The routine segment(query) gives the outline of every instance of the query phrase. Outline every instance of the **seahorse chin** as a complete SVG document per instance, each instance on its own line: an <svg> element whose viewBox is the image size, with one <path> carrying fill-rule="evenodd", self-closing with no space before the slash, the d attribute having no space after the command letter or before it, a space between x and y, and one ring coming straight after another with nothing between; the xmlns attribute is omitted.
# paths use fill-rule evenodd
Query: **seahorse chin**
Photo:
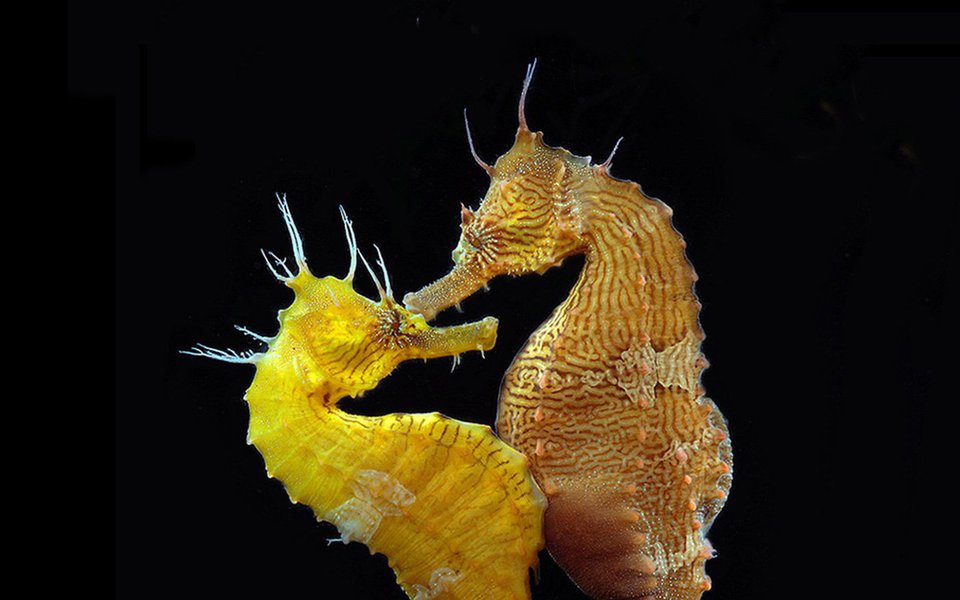
<svg viewBox="0 0 960 600"><path fill-rule="evenodd" d="M428 318L465 298L499 275L541 273L573 254L585 254L584 268L568 297L530 337L505 374L501 388L497 429L503 439L530 458L532 472L549 499L545 525L548 551L584 591L598 599L654 598L660 600L696 599L711 585L703 567L714 551L704 536L726 500L732 481L732 453L726 422L699 382L707 363L700 350L704 338L694 286L697 277L685 253L686 243L671 223L672 210L660 200L646 196L638 184L610 176L612 157L600 164L544 143L542 134L528 129L523 104L533 72L530 68L521 94L520 123L514 146L487 169L492 182L478 209L461 208L461 239L453 253L454 267L448 275L404 298L405 305Z"/></svg>
<svg viewBox="0 0 960 600"><path fill-rule="evenodd" d="M292 501L308 505L318 518L339 528L342 543L358 542L386 555L401 587L414 600L502 598L521 600L530 599L528 572L543 545L542 520L545 500L530 475L528 460L496 437L488 426L458 421L436 413L420 414L395 413L377 417L348 414L336 406L340 399L369 392L404 360L456 356L463 352L491 350L496 340L497 320L493 319L436 329L395 302L382 256L384 287L366 265L381 295L377 302L357 294L352 285L358 252L351 224L342 212L352 262L346 278L314 277L307 267L301 240L284 197L279 203L293 244L297 273L293 273L277 257L270 270L296 294L293 303L279 313L280 332L270 338L242 330L269 347L263 353L239 353L200 346L188 353L257 367L255 377L245 396L250 412L248 440L263 456L268 475L281 481Z"/></svg>

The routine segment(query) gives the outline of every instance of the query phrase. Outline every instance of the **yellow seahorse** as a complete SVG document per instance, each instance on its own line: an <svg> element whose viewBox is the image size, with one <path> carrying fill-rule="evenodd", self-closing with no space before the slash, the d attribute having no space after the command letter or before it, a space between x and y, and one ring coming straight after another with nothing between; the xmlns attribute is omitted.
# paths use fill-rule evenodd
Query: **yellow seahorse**
<svg viewBox="0 0 960 600"><path fill-rule="evenodd" d="M462 422L437 414L390 414L378 417L352 415L337 408L338 400L370 391L403 360L457 355L467 351L492 349L498 324L494 318L452 327L434 328L395 302L382 256L377 248L385 286L380 283L358 249L351 223L340 208L352 258L346 278L314 277L308 270L301 240L285 198L277 197L292 242L297 274L272 253L276 268L267 261L274 274L296 293L292 305L279 313L280 331L271 339L240 329L269 346L264 353L225 351L199 345L187 353L229 362L254 364L257 372L245 396L250 412L248 439L263 455L268 475L280 479L292 500L310 506L318 518L338 526L343 544L356 541L386 555L404 591L413 599L529 599L528 571L542 545L542 518L545 500L529 474L528 460L499 440L488 426ZM376 303L355 292L352 286L358 254L375 282L381 298Z"/></svg>
<svg viewBox="0 0 960 600"><path fill-rule="evenodd" d="M700 350L704 335L698 320L700 305L693 289L696 275L684 252L685 242L671 224L671 208L644 194L638 185L609 175L613 155L600 165L544 143L542 133L529 131L523 109L533 70L530 65L522 91L515 145L490 168L477 157L467 128L471 152L491 177L490 187L476 212L462 207L462 233L450 274L403 299L407 307L429 318L478 290L496 275L543 272L573 254L585 254L585 265L570 295L531 336L503 378L497 426L500 437L531 458L531 467L549 500L544 522L547 549L583 591L598 599L654 598L664 600L695 600L711 585L703 567L714 551L704 535L725 502L732 480L732 454L725 421L699 383L707 363Z"/></svg>

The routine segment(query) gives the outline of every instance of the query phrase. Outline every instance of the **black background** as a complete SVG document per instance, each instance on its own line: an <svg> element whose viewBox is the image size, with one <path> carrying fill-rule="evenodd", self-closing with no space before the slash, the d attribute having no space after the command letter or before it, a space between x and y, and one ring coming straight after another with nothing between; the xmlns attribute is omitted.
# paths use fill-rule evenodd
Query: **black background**
<svg viewBox="0 0 960 600"><path fill-rule="evenodd" d="M234 323L271 335L290 294L267 272L259 248L290 254L273 193L287 192L314 274L344 274L348 258L336 206L341 203L353 218L362 249L381 246L399 296L445 274L458 236L459 202L476 206L487 180L468 154L461 113L468 107L477 151L490 162L512 144L524 65L540 58L527 106L530 124L551 143L602 160L624 135L612 172L670 204L696 270L710 368L703 382L728 419L735 453L734 489L710 536L719 553L708 565L715 600L786 597L911 597L938 559L930 540L945 535L949 497L942 484L952 474L933 442L950 436L948 369L955 352L944 350L948 274L953 273L957 178L957 16L923 12L857 13L855 9L769 2L692 0L627 11L608 4L528 8L484 3L403 3L387 9L354 4L292 9L273 4L201 8L190 2L138 3L141 8L71 5L67 15L68 153L78 184L116 200L102 212L114 225L114 484L112 524L117 598L404 597L382 556L370 557L363 546L326 546L336 531L290 501L245 440L247 411L241 399L253 369L178 355L199 340L216 347L250 348ZM494 314L501 320L498 346L483 359L471 353L452 375L449 360L403 365L366 398L343 406L364 413L435 410L466 420L493 423L500 377L528 335L566 295L583 261L575 259L541 277L503 279L438 320L442 324ZM534 599L583 598L544 552ZM362 276L359 290L372 296L374 287Z"/></svg>

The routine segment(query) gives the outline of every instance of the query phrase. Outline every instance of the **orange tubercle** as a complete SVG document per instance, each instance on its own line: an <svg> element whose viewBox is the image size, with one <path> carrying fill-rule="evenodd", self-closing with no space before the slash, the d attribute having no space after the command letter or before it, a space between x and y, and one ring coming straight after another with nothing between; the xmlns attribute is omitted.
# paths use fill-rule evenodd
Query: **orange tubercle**
<svg viewBox="0 0 960 600"><path fill-rule="evenodd" d="M638 564L638 567L641 572L648 575L652 575L656 570L656 566L653 561L648 558L641 558Z"/></svg>
<svg viewBox="0 0 960 600"><path fill-rule="evenodd" d="M545 389L547 386L547 372L545 368L542 372L537 384L540 389Z"/></svg>
<svg viewBox="0 0 960 600"><path fill-rule="evenodd" d="M550 479L545 479L542 484L543 492L548 496L552 496L558 493L558 489L555 483Z"/></svg>

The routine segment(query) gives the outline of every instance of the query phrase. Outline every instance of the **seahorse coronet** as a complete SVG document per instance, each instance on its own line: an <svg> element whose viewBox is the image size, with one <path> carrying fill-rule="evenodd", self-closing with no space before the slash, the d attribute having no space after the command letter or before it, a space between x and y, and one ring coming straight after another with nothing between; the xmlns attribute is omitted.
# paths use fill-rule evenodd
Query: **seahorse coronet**
<svg viewBox="0 0 960 600"><path fill-rule="evenodd" d="M410 598L429 599L530 598L528 572L543 545L542 520L546 500L531 476L527 459L496 437L489 426L458 421L436 412L424 414L393 413L375 417L348 414L337 406L340 399L369 392L404 360L456 356L464 352L489 350L495 345L498 322L491 317L473 323L435 328L394 301L388 274L377 248L385 285L381 284L358 251L351 223L340 208L352 259L347 277L316 277L308 270L301 240L284 196L279 203L293 246L297 273L272 253L267 263L274 275L295 292L293 303L278 312L279 334L256 339L269 347L260 353L219 350L200 345L185 353L257 367L253 382L244 395L250 411L247 439L262 454L268 475L281 481L291 501L308 505L317 518L337 526L343 543L359 542L386 556L399 584ZM358 255L374 279L381 298L371 301L352 288Z"/></svg>
<svg viewBox="0 0 960 600"><path fill-rule="evenodd" d="M533 474L550 500L544 523L548 551L590 597L610 599L696 600L710 585L703 563L714 555L705 535L728 497L732 478L732 454L726 422L713 402L705 397L700 375L708 365L700 350L704 337L694 285L697 277L686 255L686 243L673 224L671 207L643 193L640 184L610 175L612 157L599 166L562 148L549 146L527 126L523 104L533 72L530 68L521 95L520 123L513 146L490 167L491 183L478 208L461 212L461 239L454 253L454 266L446 276L403 298L405 306L429 318L482 288L495 276L545 272L571 255L585 254L585 264L567 299L532 333L504 376L496 428L505 441L529 457Z"/></svg>

